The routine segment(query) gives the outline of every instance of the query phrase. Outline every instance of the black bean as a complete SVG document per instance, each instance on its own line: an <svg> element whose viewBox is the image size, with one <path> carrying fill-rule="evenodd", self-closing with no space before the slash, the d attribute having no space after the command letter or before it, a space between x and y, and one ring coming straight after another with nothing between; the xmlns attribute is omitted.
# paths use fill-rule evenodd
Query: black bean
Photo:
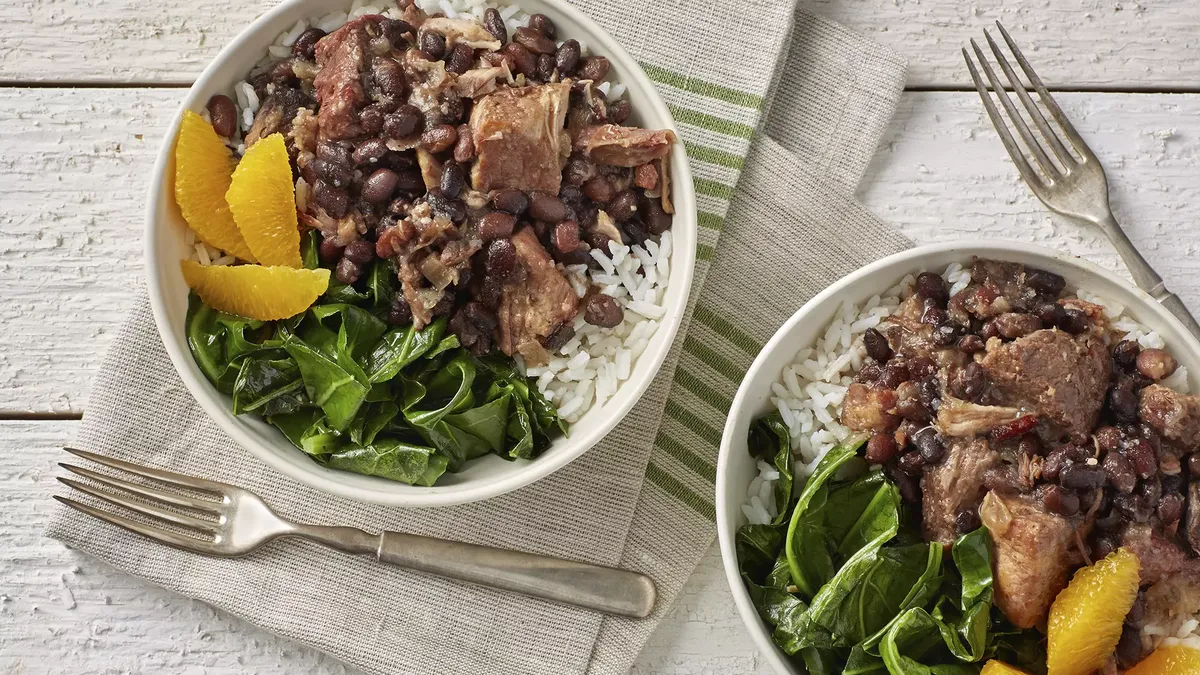
<svg viewBox="0 0 1200 675"><path fill-rule="evenodd" d="M463 163L469 162L475 156L475 151L473 139L468 125L460 125L457 132L458 138L453 150L453 157L456 162Z"/></svg>
<svg viewBox="0 0 1200 675"><path fill-rule="evenodd" d="M560 199L546 192L531 192L529 196L529 217L548 223L557 223L567 218L567 207Z"/></svg>
<svg viewBox="0 0 1200 675"><path fill-rule="evenodd" d="M1026 434L1019 439L1018 446L1018 453L1031 457L1043 455L1045 449L1042 443L1036 434Z"/></svg>
<svg viewBox="0 0 1200 675"><path fill-rule="evenodd" d="M345 190L334 187L322 180L317 180L313 187L313 196L318 205L322 207L328 215L336 219L344 217L349 210L350 202L349 197Z"/></svg>
<svg viewBox="0 0 1200 675"><path fill-rule="evenodd" d="M1011 312L1002 314L995 319L996 327L1002 338L1010 340L1019 338L1042 329L1042 322L1036 315Z"/></svg>
<svg viewBox="0 0 1200 675"><path fill-rule="evenodd" d="M879 381L880 385L889 389L896 389L902 383L912 378L906 363L902 360L897 359L889 362L884 366L883 374Z"/></svg>
<svg viewBox="0 0 1200 675"><path fill-rule="evenodd" d="M515 219L512 215L499 211L493 211L486 214L480 221L478 227L479 237L485 241L489 241L495 239L506 238L512 235L515 225Z"/></svg>
<svg viewBox="0 0 1200 675"><path fill-rule="evenodd" d="M532 53L537 54L548 55L553 54L556 50L556 43L532 27L520 27L515 30L513 34L513 41L523 46Z"/></svg>
<svg viewBox="0 0 1200 675"><path fill-rule="evenodd" d="M913 437L913 443L917 448L926 464L936 464L941 462L945 456L945 445L941 436L936 430L931 427L927 427L917 432Z"/></svg>
<svg viewBox="0 0 1200 675"><path fill-rule="evenodd" d="M368 264L375 259L375 246L370 242L360 239L348 244L344 252L344 257L361 266Z"/></svg>
<svg viewBox="0 0 1200 675"><path fill-rule="evenodd" d="M440 180L440 188L443 194L449 197L458 197L465 185L465 176L461 165L455 162L447 162L443 164Z"/></svg>
<svg viewBox="0 0 1200 675"><path fill-rule="evenodd" d="M218 94L211 97L207 105L210 121L215 132L220 136L226 138L231 138L237 130L238 117L236 107L233 102L228 96Z"/></svg>
<svg viewBox="0 0 1200 675"><path fill-rule="evenodd" d="M336 266L335 275L338 281L347 285L355 283L361 275L362 271L361 267L348 258L343 257Z"/></svg>
<svg viewBox="0 0 1200 675"><path fill-rule="evenodd" d="M631 115L632 111L631 103L626 99L621 99L610 104L607 109L607 122L617 125L623 125L628 121Z"/></svg>
<svg viewBox="0 0 1200 675"><path fill-rule="evenodd" d="M1119 421L1126 422L1135 422L1137 419L1137 412L1138 404L1136 395L1129 389L1118 387L1112 389L1109 395L1109 406L1115 416Z"/></svg>
<svg viewBox="0 0 1200 675"><path fill-rule="evenodd" d="M998 328L994 320L984 322L979 331L980 336L984 341L994 338L999 338L1000 336Z"/></svg>
<svg viewBox="0 0 1200 675"><path fill-rule="evenodd" d="M987 386L985 369L978 363L973 361L960 371L958 376L955 380L960 398L977 403L981 401Z"/></svg>
<svg viewBox="0 0 1200 675"><path fill-rule="evenodd" d="M1064 309L1065 315L1064 321L1058 325L1059 328L1071 334L1079 334L1085 332L1090 327L1090 321L1087 315L1081 310L1069 307Z"/></svg>
<svg viewBox="0 0 1200 675"><path fill-rule="evenodd" d="M513 62L514 74L523 74L529 77L536 75L536 57L524 45L513 42L504 46L500 53Z"/></svg>
<svg viewBox="0 0 1200 675"><path fill-rule="evenodd" d="M902 455L898 461L898 467L904 474L915 477L920 476L926 463L918 451L912 451Z"/></svg>
<svg viewBox="0 0 1200 675"><path fill-rule="evenodd" d="M411 308L403 295L398 293L393 300L387 319L389 324L394 325L406 325L411 324L412 320Z"/></svg>
<svg viewBox="0 0 1200 675"><path fill-rule="evenodd" d="M935 414L940 406L941 392L937 378L933 377L928 377L919 381L917 390L919 399L924 406L930 411L930 414Z"/></svg>
<svg viewBox="0 0 1200 675"><path fill-rule="evenodd" d="M415 33L414 27L404 20L394 19L386 19L381 22L381 29L384 36L396 49L406 49L408 46L408 39L405 35Z"/></svg>
<svg viewBox="0 0 1200 675"><path fill-rule="evenodd" d="M1060 326L1066 322L1067 318L1065 309L1057 303L1051 302L1040 304L1035 313L1045 326Z"/></svg>
<svg viewBox="0 0 1200 675"><path fill-rule="evenodd" d="M612 183L605 175L598 175L585 182L582 186L582 191L587 197L597 204L604 205L611 201L615 193Z"/></svg>
<svg viewBox="0 0 1200 675"><path fill-rule="evenodd" d="M1157 462L1154 450L1151 442L1144 438L1130 441L1125 450L1125 455L1131 462L1135 471L1141 479L1148 479L1157 473Z"/></svg>
<svg viewBox="0 0 1200 675"><path fill-rule="evenodd" d="M444 35L430 31L425 31L420 34L419 43L419 49L429 55L429 57L435 60L440 60L445 56L446 50L446 41Z"/></svg>
<svg viewBox="0 0 1200 675"><path fill-rule="evenodd" d="M393 170L386 168L379 168L373 172L364 180L361 195L367 201L373 204L382 204L390 200L399 182L399 175Z"/></svg>
<svg viewBox="0 0 1200 675"><path fill-rule="evenodd" d="M1107 477L1108 482L1119 492L1127 494L1133 491L1137 483L1137 477L1132 464L1120 451L1110 451L1104 457L1102 465Z"/></svg>
<svg viewBox="0 0 1200 675"><path fill-rule="evenodd" d="M1120 448L1123 440L1122 435L1115 427L1105 425L1098 428L1094 433L1095 443L1102 452L1114 452Z"/></svg>
<svg viewBox="0 0 1200 675"><path fill-rule="evenodd" d="M1073 492L1057 485L1048 484L1041 487L1041 501L1048 512L1068 517L1075 515L1079 511L1080 505L1079 497Z"/></svg>
<svg viewBox="0 0 1200 675"><path fill-rule="evenodd" d="M912 504L920 504L922 493L917 479L903 472L897 461L897 467L894 471L889 466L888 475L899 490L903 500L907 503ZM916 475L920 474L919 467Z"/></svg>
<svg viewBox="0 0 1200 675"><path fill-rule="evenodd" d="M555 40L557 36L556 28L551 19L543 14L535 14L529 17L528 26L536 30L551 40Z"/></svg>
<svg viewBox="0 0 1200 675"><path fill-rule="evenodd" d="M567 322L562 324L548 336L546 337L544 347L553 353L560 349L564 345L574 336L575 331L571 323Z"/></svg>
<svg viewBox="0 0 1200 675"><path fill-rule="evenodd" d="M460 223L466 219L466 210L465 206L461 201L450 198L436 191L432 191L425 195L432 211L437 215L444 217L456 223Z"/></svg>
<svg viewBox="0 0 1200 675"><path fill-rule="evenodd" d="M548 82L552 79L555 69L555 62L553 56L548 54L542 54L537 57L536 66L536 70L537 76L540 80Z"/></svg>
<svg viewBox="0 0 1200 675"><path fill-rule="evenodd" d="M1180 494L1173 493L1162 496L1157 507L1157 514L1161 522L1168 526L1179 521L1183 513L1184 499Z"/></svg>
<svg viewBox="0 0 1200 675"><path fill-rule="evenodd" d="M945 305L949 298L949 289L945 280L939 275L928 272L924 272L918 275L915 285L915 291L921 298L934 301L940 305Z"/></svg>
<svg viewBox="0 0 1200 675"><path fill-rule="evenodd" d="M455 126L448 124L440 124L425 130L422 134L419 142L421 148L431 153L439 153L449 149L454 146L457 140L457 130Z"/></svg>
<svg viewBox="0 0 1200 675"><path fill-rule="evenodd" d="M397 190L403 193L417 193L425 191L425 186L423 178L419 170L412 169L403 171L397 171L399 178Z"/></svg>
<svg viewBox="0 0 1200 675"><path fill-rule="evenodd" d="M907 360L908 371L913 379L923 379L935 375L938 371L938 366L932 359L926 356L915 356Z"/></svg>
<svg viewBox="0 0 1200 675"><path fill-rule="evenodd" d="M1071 458L1072 450L1071 446L1061 446L1050 451L1043 465L1042 472L1042 477L1049 481L1057 481L1063 467L1073 462Z"/></svg>
<svg viewBox="0 0 1200 675"><path fill-rule="evenodd" d="M1073 489L1095 489L1103 486L1107 480L1106 471L1102 467L1085 464L1070 464L1062 468L1059 475L1059 482L1062 486Z"/></svg>
<svg viewBox="0 0 1200 675"><path fill-rule="evenodd" d="M936 328L945 325L949 323L949 316L946 310L938 306L934 300L930 299L926 299L920 322L924 324L932 326Z"/></svg>
<svg viewBox="0 0 1200 675"><path fill-rule="evenodd" d="M515 216L520 216L525 212L529 205L529 198L521 191L516 189L508 188L495 191L492 196L492 204L494 208L506 212Z"/></svg>
<svg viewBox="0 0 1200 675"><path fill-rule="evenodd" d="M582 79L590 80L598 82L604 79L607 75L610 69L610 64L607 58L603 56L591 56L583 59L579 74Z"/></svg>
<svg viewBox="0 0 1200 675"><path fill-rule="evenodd" d="M292 65L292 58L285 58L272 66L268 72L268 78L271 83L290 88L296 84L296 77Z"/></svg>
<svg viewBox="0 0 1200 675"><path fill-rule="evenodd" d="M372 73L376 83L383 93L393 98L402 98L406 93L408 88L403 69L399 63L390 58L375 58L372 63Z"/></svg>
<svg viewBox="0 0 1200 675"><path fill-rule="evenodd" d="M347 166L352 165L352 152L350 147L340 142L325 140L317 143L315 151L316 158Z"/></svg>
<svg viewBox="0 0 1200 675"><path fill-rule="evenodd" d="M1025 285L1031 288L1041 295L1053 297L1057 296L1065 287L1065 280L1062 276L1043 270L1030 268L1026 268Z"/></svg>
<svg viewBox="0 0 1200 675"><path fill-rule="evenodd" d="M410 137L421 127L424 118L422 112L413 105L405 105L384 117L383 131L388 137L394 139L402 139Z"/></svg>
<svg viewBox="0 0 1200 675"><path fill-rule="evenodd" d="M1138 342L1134 340L1123 340L1116 345L1113 349L1112 355L1115 364L1125 370L1130 370L1134 368L1140 352L1140 346Z"/></svg>
<svg viewBox="0 0 1200 675"><path fill-rule="evenodd" d="M872 361L867 361L862 367L855 377L855 381L868 384L875 384L883 375L883 370L880 365Z"/></svg>
<svg viewBox="0 0 1200 675"><path fill-rule="evenodd" d="M353 173L349 166L322 159L317 159L312 161L311 165L313 171L317 177L335 187L342 188L348 187L353 178Z"/></svg>
<svg viewBox="0 0 1200 675"><path fill-rule="evenodd" d="M323 238L318 249L319 258L322 263L331 266L335 264L341 259L344 249L344 247L337 245L334 239L330 238Z"/></svg>
<svg viewBox="0 0 1200 675"><path fill-rule="evenodd" d="M625 190L616 194L608 205L606 210L613 219L619 222L623 222L632 218L638 211L638 202L637 195L631 190Z"/></svg>
<svg viewBox="0 0 1200 675"><path fill-rule="evenodd" d="M1161 476L1162 490L1164 494L1177 493L1181 493L1184 487L1184 477L1180 474L1167 474Z"/></svg>
<svg viewBox="0 0 1200 675"><path fill-rule="evenodd" d="M651 197L643 194L639 200L638 206L642 221L651 235L660 235L671 228L672 222L672 215L665 212L661 205L660 199Z"/></svg>
<svg viewBox="0 0 1200 675"><path fill-rule="evenodd" d="M380 138L371 138L364 141L357 146L351 156L354 163L359 165L366 164L374 164L386 156L389 151L384 140Z"/></svg>
<svg viewBox="0 0 1200 675"><path fill-rule="evenodd" d="M868 328L864 334L864 345L869 356L880 363L886 363L892 356L892 351L886 338L875 328Z"/></svg>
<svg viewBox="0 0 1200 675"><path fill-rule="evenodd" d="M1188 467L1190 475L1195 478L1200 478L1200 452L1197 452L1190 455L1188 459Z"/></svg>
<svg viewBox="0 0 1200 675"><path fill-rule="evenodd" d="M986 346L984 341L980 336L973 334L965 334L958 341L957 346L959 350L965 353L970 354L976 353L984 350Z"/></svg>
<svg viewBox="0 0 1200 675"><path fill-rule="evenodd" d="M892 459L897 450L897 445L894 437L891 433L877 432L872 435L867 444L865 454L867 461L873 464L885 464Z"/></svg>
<svg viewBox="0 0 1200 675"><path fill-rule="evenodd" d="M560 75L567 76L573 73L580 63L581 49L577 40L570 39L565 41L559 46L554 55L555 63Z"/></svg>
<svg viewBox="0 0 1200 675"><path fill-rule="evenodd" d="M446 59L446 71L458 74L465 73L472 68L474 61L474 50L468 45L464 43L458 43L450 52Z"/></svg>
<svg viewBox="0 0 1200 675"><path fill-rule="evenodd" d="M614 299L607 295L598 292L588 297L584 304L584 319L588 324L604 327L614 327L620 324L624 317L622 308Z"/></svg>
<svg viewBox="0 0 1200 675"><path fill-rule="evenodd" d="M485 266L488 276L501 281L508 279L517 268L517 259L515 247L509 239L495 239L487 247Z"/></svg>
<svg viewBox="0 0 1200 675"><path fill-rule="evenodd" d="M914 383L904 383L897 390L898 398L895 411L904 418L911 421L921 423L927 422L930 418L930 411L920 400L918 396L918 385Z"/></svg>
<svg viewBox="0 0 1200 675"><path fill-rule="evenodd" d="M1173 374L1178 366L1177 361L1167 352L1161 349L1150 348L1142 351L1136 358L1136 368L1140 374L1152 380L1161 380Z"/></svg>
<svg viewBox="0 0 1200 675"><path fill-rule="evenodd" d="M298 36L291 49L293 55L310 61L314 61L316 57L315 52L317 42L327 34L323 29L313 27L306 30Z"/></svg>
<svg viewBox="0 0 1200 675"><path fill-rule="evenodd" d="M483 21L483 26L495 39L501 42L506 42L508 37L506 25L498 10L494 8L489 8L484 12Z"/></svg>

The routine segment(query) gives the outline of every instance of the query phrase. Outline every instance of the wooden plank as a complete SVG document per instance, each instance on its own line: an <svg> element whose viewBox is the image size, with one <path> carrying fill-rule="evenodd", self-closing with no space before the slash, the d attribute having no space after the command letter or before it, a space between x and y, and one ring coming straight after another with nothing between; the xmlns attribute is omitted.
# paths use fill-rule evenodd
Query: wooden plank
<svg viewBox="0 0 1200 675"><path fill-rule="evenodd" d="M0 331L0 411L82 412L88 384L141 276L141 232L147 179L162 131L176 107L179 91L135 89L0 89L0 194L5 194L5 208L0 211L0 286L5 289L4 331ZM973 93L906 93L886 141L863 184L867 206L919 243L985 236L1028 241L1063 249L1120 268L1106 242L1093 231L1051 217L1021 184ZM1200 113L1200 95L1124 95L1064 94L1059 98L1109 170L1114 204L1130 235L1186 301L1200 309L1200 267L1194 225L1200 218L1200 180L1194 170L1200 151L1179 128Z"/></svg>
<svg viewBox="0 0 1200 675"><path fill-rule="evenodd" d="M60 472L54 464L66 457L58 448L73 437L78 422L0 422L0 543L6 555L0 556L0 671L25 674L98 672L96 663L104 663L104 672L232 673L346 675L357 672L316 651L258 629L201 602L185 598L118 571L101 562L68 549L42 534L54 504L50 497L67 491L53 479ZM732 603L714 545L632 669L636 674L691 675L698 673L769 673L743 628Z"/></svg>
<svg viewBox="0 0 1200 675"><path fill-rule="evenodd" d="M1137 2L1133 0L982 0L966 3L956 0L811 0L806 6L899 51L911 60L910 85L924 88L968 85L968 79L959 49L971 38L981 38L982 30L1000 19L1028 49L1028 54L1044 78L1056 87L1196 87L1200 77L1200 62L1193 57L1200 34L1200 3L1181 1ZM0 81L186 83L192 81L212 57L255 17L275 4L274 0L251 0L235 3L218 0L165 0L149 3L138 0L107 0L103 2L64 2L60 0L29 0L0 3L0 24L7 28L0 50Z"/></svg>

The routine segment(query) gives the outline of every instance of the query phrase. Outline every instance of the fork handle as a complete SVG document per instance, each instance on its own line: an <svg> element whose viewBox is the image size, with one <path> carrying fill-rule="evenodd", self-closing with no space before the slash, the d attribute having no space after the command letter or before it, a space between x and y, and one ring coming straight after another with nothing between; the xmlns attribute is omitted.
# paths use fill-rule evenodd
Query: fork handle
<svg viewBox="0 0 1200 675"><path fill-rule="evenodd" d="M1194 337L1200 340L1200 325L1178 296L1167 289L1161 277L1150 265L1130 241L1113 215L1110 213L1098 223L1125 263L1136 285L1150 295L1175 316Z"/></svg>
<svg viewBox="0 0 1200 675"><path fill-rule="evenodd" d="M546 556L395 532L386 531L379 536L377 554L380 561L441 576L613 614L641 618L650 615L656 600L656 589L649 577L633 572Z"/></svg>

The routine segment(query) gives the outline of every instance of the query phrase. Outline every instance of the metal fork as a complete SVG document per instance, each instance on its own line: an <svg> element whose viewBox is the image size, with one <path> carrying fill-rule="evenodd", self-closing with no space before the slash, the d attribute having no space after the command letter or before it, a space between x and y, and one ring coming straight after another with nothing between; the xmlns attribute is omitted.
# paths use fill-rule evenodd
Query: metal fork
<svg viewBox="0 0 1200 675"><path fill-rule="evenodd" d="M76 510L174 547L214 556L231 557L244 555L277 538L295 536L314 541L347 553L375 555L379 561L441 576L613 614L642 618L650 614L656 602L656 589L650 578L637 573L545 556L388 531L376 535L357 528L294 523L279 516L257 495L232 485L148 467L73 448L63 448L78 457L160 483L135 482L70 464L60 463L63 468L102 487L60 476L61 483L104 501L174 527L170 529L57 495L55 499Z"/></svg>
<svg viewBox="0 0 1200 675"><path fill-rule="evenodd" d="M1135 283L1169 310L1195 337L1200 338L1200 326L1179 298L1168 290L1159 274L1153 269L1131 243L1112 213L1105 172L1096 157L1067 118L1003 26L997 21L997 28L1042 103L1057 123L1061 134L1055 132L990 34L984 30L986 39L1009 84L1045 142L1039 143L974 39L969 42L988 81L986 86L966 48L962 51L972 78L986 110L1004 145L1021 175L1036 196L1053 211L1076 220L1094 224L1102 230L1125 262ZM1006 122L989 95L989 89L995 93L1040 172L1036 171L1013 137Z"/></svg>

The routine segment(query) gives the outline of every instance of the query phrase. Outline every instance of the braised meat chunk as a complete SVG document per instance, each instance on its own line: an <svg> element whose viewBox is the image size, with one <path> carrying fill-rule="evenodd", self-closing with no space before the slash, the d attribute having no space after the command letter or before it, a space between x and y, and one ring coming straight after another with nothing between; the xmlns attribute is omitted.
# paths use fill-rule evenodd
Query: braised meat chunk
<svg viewBox="0 0 1200 675"><path fill-rule="evenodd" d="M986 438L953 438L946 444L947 452L945 460L939 465L925 467L921 485L923 494L922 507L922 528L924 538L928 541L937 541L949 547L958 534L957 519L961 512L977 510L985 494L984 473L999 462L999 454L990 447Z"/></svg>
<svg viewBox="0 0 1200 675"><path fill-rule="evenodd" d="M470 128L476 156L471 172L471 181L476 190L485 191L509 188L558 194L560 188L562 162L569 153L568 142L563 131L570 93L570 83L561 82L551 84L501 89L479 99L474 105L470 118Z"/></svg>
<svg viewBox="0 0 1200 675"><path fill-rule="evenodd" d="M524 273L524 280L504 285L499 308L498 347L509 356L521 353L532 365L540 361L537 356L543 354L540 343L552 333L575 318L579 300L574 290L542 246L532 228L526 227L511 236L518 262Z"/></svg>
<svg viewBox="0 0 1200 675"><path fill-rule="evenodd" d="M1165 438L1189 450L1200 447L1200 398L1190 395L1181 394L1159 384L1153 384L1141 390L1139 412L1139 417Z"/></svg>
<svg viewBox="0 0 1200 675"><path fill-rule="evenodd" d="M1147 524L1135 524L1128 527L1121 541L1121 545L1128 548L1138 557L1141 564L1141 581L1143 585L1156 583L1161 580L1173 576L1186 569L1200 569L1195 561L1190 559L1182 547Z"/></svg>
<svg viewBox="0 0 1200 675"><path fill-rule="evenodd" d="M990 491L985 497L981 511L982 522L988 527L993 540L993 557L995 602L1009 620L1019 628L1030 628L1044 620L1055 597L1066 587L1070 572L1078 562L1073 547L1077 537L1086 535L1086 526L1047 512L1030 496L1005 496Z"/></svg>
<svg viewBox="0 0 1200 675"><path fill-rule="evenodd" d="M1092 336L1073 336L1055 329L1039 331L989 350L981 362L1001 404L1035 411L1059 426L1074 438L1086 440L1094 426L1104 402L1111 369L1111 359L1103 342Z"/></svg>
<svg viewBox="0 0 1200 675"><path fill-rule="evenodd" d="M860 383L852 383L849 388L843 406L841 420L843 425L855 431L887 432L895 429L900 424L900 417L894 412L897 401L896 392L892 389L869 387Z"/></svg>
<svg viewBox="0 0 1200 675"><path fill-rule="evenodd" d="M374 19L368 15L348 23L319 41L316 46L316 55L319 72L314 80L317 96L321 104L317 114L321 138L338 140L351 138L361 135L363 131L359 123L357 111L368 99L362 83L362 72L366 59L365 49L370 39L366 28Z"/></svg>
<svg viewBox="0 0 1200 675"><path fill-rule="evenodd" d="M583 128L576 133L574 147L599 164L627 167L635 167L665 157L676 137L670 130L652 130L604 124Z"/></svg>

